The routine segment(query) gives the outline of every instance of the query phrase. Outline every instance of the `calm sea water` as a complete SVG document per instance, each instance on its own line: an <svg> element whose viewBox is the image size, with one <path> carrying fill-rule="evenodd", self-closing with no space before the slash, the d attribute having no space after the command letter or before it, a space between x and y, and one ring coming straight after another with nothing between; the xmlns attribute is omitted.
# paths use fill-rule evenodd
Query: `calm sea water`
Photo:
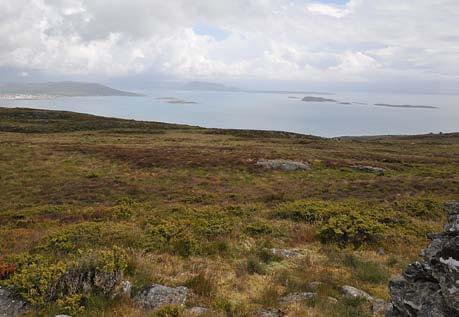
<svg viewBox="0 0 459 317"><path fill-rule="evenodd" d="M325 136L400 134L411 134L447 132L459 132L459 96L437 95L339 93L331 96L322 96L345 102L369 103L366 105L353 104L349 105L327 102L305 102L295 99L289 99L289 96L303 97L306 95L292 95L264 93L184 91L167 91L150 91L146 97L94 97L60 98L52 100L0 100L0 107L24 107L59 110L66 110L112 117L197 125L204 127L246 129L277 130ZM421 105L441 107L437 109L416 109L376 107L375 103ZM197 104L171 104L155 98L172 97L195 102Z"/></svg>

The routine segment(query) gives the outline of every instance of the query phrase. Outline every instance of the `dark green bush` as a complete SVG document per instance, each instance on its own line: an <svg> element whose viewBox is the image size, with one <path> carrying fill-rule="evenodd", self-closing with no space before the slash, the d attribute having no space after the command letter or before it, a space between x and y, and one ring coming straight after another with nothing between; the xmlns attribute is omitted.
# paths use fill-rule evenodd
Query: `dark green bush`
<svg viewBox="0 0 459 317"><path fill-rule="evenodd" d="M384 224L380 223L375 216L360 210L351 210L346 213L342 213L334 215L327 220L319 229L319 234L321 241L325 243L334 242L344 245L350 243L356 246L359 246L366 243L373 243L377 241L381 238L381 234L388 228Z"/></svg>

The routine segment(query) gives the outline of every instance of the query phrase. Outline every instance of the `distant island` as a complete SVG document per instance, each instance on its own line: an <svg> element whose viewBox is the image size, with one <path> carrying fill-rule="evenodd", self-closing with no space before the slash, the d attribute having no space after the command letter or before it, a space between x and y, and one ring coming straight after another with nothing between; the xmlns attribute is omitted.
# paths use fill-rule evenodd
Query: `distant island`
<svg viewBox="0 0 459 317"><path fill-rule="evenodd" d="M302 101L309 102L337 102L337 101L333 99L329 99L320 97L307 96L303 98Z"/></svg>
<svg viewBox="0 0 459 317"><path fill-rule="evenodd" d="M160 97L158 98L155 99L161 101L171 104L196 104L196 102L184 100L179 98L173 97Z"/></svg>
<svg viewBox="0 0 459 317"><path fill-rule="evenodd" d="M74 97L97 96L143 96L139 94L115 89L97 83L75 82L66 81L66 82L27 83L14 83L0 84L0 99L48 99L56 97Z"/></svg>
<svg viewBox="0 0 459 317"><path fill-rule="evenodd" d="M337 103L343 105L349 105L353 104L364 105L368 105L367 103L353 102L347 102L339 101L334 99L322 98L324 97L307 96L301 99L293 96L290 96L287 98L292 99L300 99L304 102L326 102ZM437 107L433 106L415 105L397 105L381 103L376 103L378 104L374 104L374 106L383 107L399 108L420 109L436 109L440 107Z"/></svg>
<svg viewBox="0 0 459 317"><path fill-rule="evenodd" d="M415 105L402 105L384 104L375 104L375 106L384 107L402 108L411 108L428 109L436 109L440 107L437 107L433 106Z"/></svg>

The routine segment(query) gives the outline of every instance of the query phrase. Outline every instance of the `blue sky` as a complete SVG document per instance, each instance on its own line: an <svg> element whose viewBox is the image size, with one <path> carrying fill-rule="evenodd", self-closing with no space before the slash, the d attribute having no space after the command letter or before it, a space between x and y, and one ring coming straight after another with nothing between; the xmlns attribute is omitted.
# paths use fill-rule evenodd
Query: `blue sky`
<svg viewBox="0 0 459 317"><path fill-rule="evenodd" d="M204 35L209 36L213 38L218 41L222 41L228 38L229 34L229 32L215 26L210 25L205 23L197 23L193 28L194 33L198 35Z"/></svg>

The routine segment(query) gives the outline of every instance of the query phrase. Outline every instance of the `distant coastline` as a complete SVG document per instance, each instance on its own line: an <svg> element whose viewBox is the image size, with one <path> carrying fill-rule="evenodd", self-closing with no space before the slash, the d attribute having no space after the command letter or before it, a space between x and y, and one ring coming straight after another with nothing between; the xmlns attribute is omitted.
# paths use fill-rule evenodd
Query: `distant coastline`
<svg viewBox="0 0 459 317"><path fill-rule="evenodd" d="M98 96L125 96L134 97L143 95L131 92L119 90L96 83L74 82L68 81L64 82L28 83L14 83L0 84L0 94L3 98L1 99L18 100L31 100L52 99L58 97L75 97Z"/></svg>

